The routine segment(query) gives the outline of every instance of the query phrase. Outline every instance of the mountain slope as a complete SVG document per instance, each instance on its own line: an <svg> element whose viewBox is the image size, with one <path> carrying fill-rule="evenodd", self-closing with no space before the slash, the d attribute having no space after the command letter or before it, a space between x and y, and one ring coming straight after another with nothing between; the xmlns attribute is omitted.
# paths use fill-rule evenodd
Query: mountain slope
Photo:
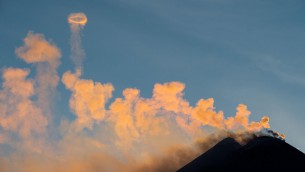
<svg viewBox="0 0 305 172"><path fill-rule="evenodd" d="M305 172L305 154L288 144L284 141L276 138L263 136L265 137L261 137L255 138L243 146L239 145L235 140L231 138L227 138L223 140L217 144L205 153L201 155L191 162L185 166L181 168L178 172L198 172L205 171L203 172L216 171L285 171L299 171Z"/></svg>

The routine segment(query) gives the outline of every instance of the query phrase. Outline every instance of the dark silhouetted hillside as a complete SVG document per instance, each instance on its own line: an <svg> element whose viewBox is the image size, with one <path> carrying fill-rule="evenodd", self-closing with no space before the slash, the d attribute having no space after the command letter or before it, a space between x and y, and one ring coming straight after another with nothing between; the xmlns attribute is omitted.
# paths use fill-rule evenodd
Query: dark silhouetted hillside
<svg viewBox="0 0 305 172"><path fill-rule="evenodd" d="M199 172L222 171L247 172L250 171L266 171L270 172L277 171L302 172L305 172L305 154L288 144L284 141L276 138L264 136L265 137L261 137L255 138L246 144L247 145L242 146L232 138L227 138L223 140L188 164L177 171L180 172Z"/></svg>

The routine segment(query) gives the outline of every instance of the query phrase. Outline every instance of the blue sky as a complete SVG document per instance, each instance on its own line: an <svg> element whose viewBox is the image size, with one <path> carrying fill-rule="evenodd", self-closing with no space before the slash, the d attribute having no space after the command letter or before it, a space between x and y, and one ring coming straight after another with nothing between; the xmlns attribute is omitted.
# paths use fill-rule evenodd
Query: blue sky
<svg viewBox="0 0 305 172"><path fill-rule="evenodd" d="M255 1L241 0L230 1L214 0L195 0L181 1L165 0L146 1L138 0L118 1L114 0L86 1L75 0L71 1L55 0L51 1L39 0L22 1L0 0L0 68L11 67L32 67L16 57L15 49L23 44L22 40L28 32L42 33L62 50L61 64L58 71L61 76L65 71L73 69L73 65L70 58L70 34L67 16L73 12L84 12L88 18L88 22L82 34L82 44L86 54L83 77L104 83L109 82L115 86L114 98L120 96L123 89L129 87L135 87L141 90L141 96L150 97L154 83L159 82L179 81L186 84L185 96L193 105L201 98L214 97L216 109L225 111L226 117L235 113L235 107L240 103L246 104L252 113L251 119L258 120L264 115L270 116L272 129L286 134L287 142L305 152L305 142L303 134L305 130L305 113L304 109L305 95L304 89L305 85L305 2L301 0L289 1L280 0L268 1L259 0ZM59 89L57 114L69 114L67 106L70 94L60 82Z"/></svg>

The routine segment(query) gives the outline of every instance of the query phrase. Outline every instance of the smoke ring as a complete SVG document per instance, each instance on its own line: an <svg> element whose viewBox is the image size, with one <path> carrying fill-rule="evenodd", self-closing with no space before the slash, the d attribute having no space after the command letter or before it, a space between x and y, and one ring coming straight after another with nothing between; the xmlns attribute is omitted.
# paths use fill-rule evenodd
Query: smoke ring
<svg viewBox="0 0 305 172"><path fill-rule="evenodd" d="M68 22L71 24L75 24L84 26L87 22L87 18L85 14L83 13L73 13L71 14L70 14L68 18Z"/></svg>

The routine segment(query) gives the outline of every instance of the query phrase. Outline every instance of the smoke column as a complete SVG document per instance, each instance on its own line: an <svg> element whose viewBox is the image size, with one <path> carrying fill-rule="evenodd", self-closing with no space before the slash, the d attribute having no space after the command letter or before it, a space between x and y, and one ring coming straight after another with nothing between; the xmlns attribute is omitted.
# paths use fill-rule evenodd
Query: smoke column
<svg viewBox="0 0 305 172"><path fill-rule="evenodd" d="M27 63L35 65L37 73L36 76L36 86L37 84L36 90L38 99L38 103L41 108L46 116L51 119L51 101L59 80L59 77L57 73L57 67L59 66L60 62L61 53L59 49L54 45L50 42L46 40L42 34L36 34L30 31L24 40L24 46L20 47L16 49L16 55Z"/></svg>
<svg viewBox="0 0 305 172"><path fill-rule="evenodd" d="M85 56L84 50L82 49L81 42L81 30L83 29L87 22L87 18L85 14L83 13L73 13L69 15L68 20L69 25L70 23L71 37L71 41L70 39L71 47L71 53L72 51L71 57L75 65L75 69L77 73L82 73L82 62Z"/></svg>

